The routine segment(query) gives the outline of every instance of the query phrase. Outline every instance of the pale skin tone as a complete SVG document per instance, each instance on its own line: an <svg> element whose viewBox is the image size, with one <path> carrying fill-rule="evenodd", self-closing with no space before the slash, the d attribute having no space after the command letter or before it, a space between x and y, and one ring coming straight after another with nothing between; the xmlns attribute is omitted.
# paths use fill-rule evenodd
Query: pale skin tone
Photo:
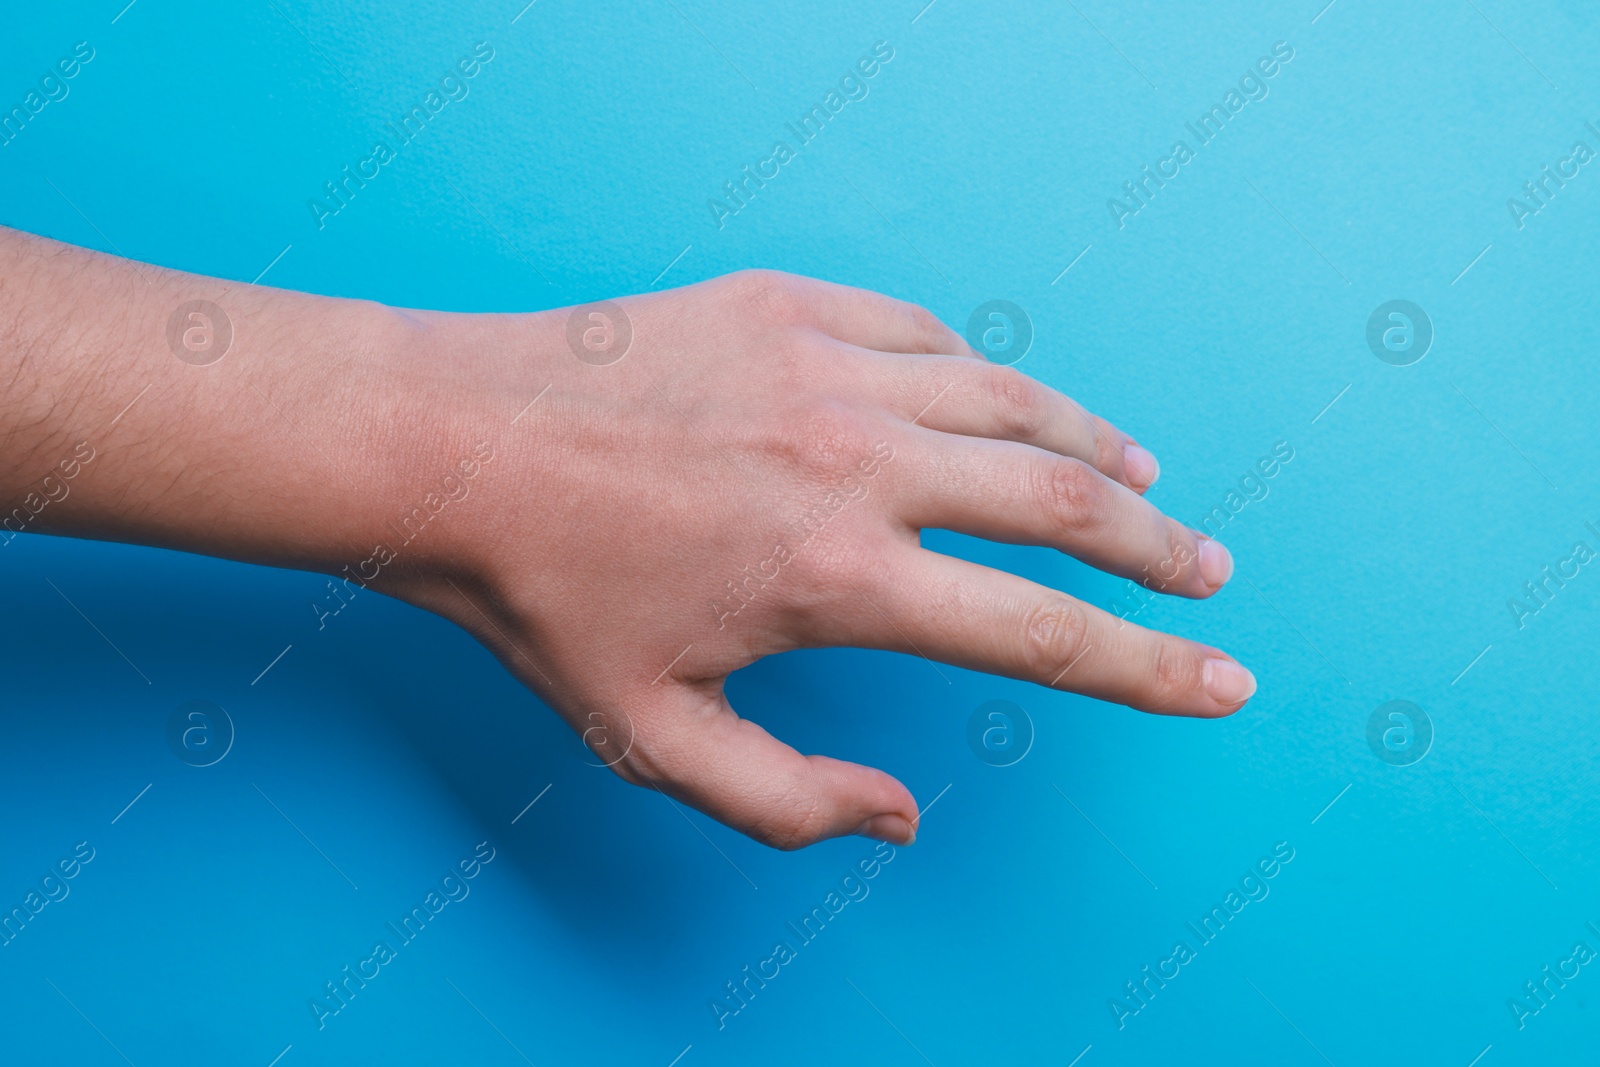
<svg viewBox="0 0 1600 1067"><path fill-rule="evenodd" d="M1224 547L1167 518L1143 498L1158 466L1127 434L1017 370L988 363L927 311L874 293L762 270L619 301L633 332L627 354L609 366L578 359L568 342L569 309L518 315L464 315L406 310L184 275L0 229L0 501L15 530L122 541L347 576L460 624L587 739L597 758L631 783L654 787L767 844L786 849L857 832L903 845L913 839L920 811L909 790L884 771L796 751L734 711L723 696L726 675L769 654L802 647L853 646L898 651L1165 714L1215 718L1236 711L1256 688L1251 674L1218 649L1130 624L1058 591L920 547L925 527L1056 549L1170 595L1207 598L1229 578L1233 564ZM197 298L222 308L234 332L227 355L204 367L178 359L167 341L169 317ZM465 493L404 530L403 517L445 491ZM95 455L63 477L81 442Z"/></svg>

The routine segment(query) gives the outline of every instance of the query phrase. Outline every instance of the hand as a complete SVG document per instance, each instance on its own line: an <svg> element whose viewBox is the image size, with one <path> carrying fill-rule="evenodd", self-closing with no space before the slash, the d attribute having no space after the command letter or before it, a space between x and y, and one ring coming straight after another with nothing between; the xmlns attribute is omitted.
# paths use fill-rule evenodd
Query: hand
<svg viewBox="0 0 1600 1067"><path fill-rule="evenodd" d="M1165 517L1139 495L1158 474L1154 459L1122 432L1022 373L986 362L928 312L876 294L771 272L744 272L671 292L619 300L625 316L577 317L599 342L633 333L620 360L601 367L577 358L567 343L570 310L484 321L425 315L416 343L451 364L470 351L479 362L461 375L478 389L465 423L506 427L470 508L450 523L451 559L470 560L468 581L401 593L467 628L560 713L625 780L661 790L770 845L787 849L854 832L903 844L913 839L918 810L906 788L882 771L796 751L734 712L723 693L726 675L769 654L802 647L856 646L907 652L1163 713L1218 717L1237 709L1255 690L1251 675L1217 649L1136 627L1048 587L919 548L919 530L932 526L1014 543L1048 545L1165 593L1206 598L1228 579L1233 563L1223 546Z"/></svg>
<svg viewBox="0 0 1600 1067"><path fill-rule="evenodd" d="M1216 717L1236 710L1255 688L1251 675L1219 650L1128 624L1061 593L919 547L919 530L933 526L1016 543L1050 545L1167 594L1207 597L1227 580L1233 564L1222 546L1164 517L1138 495L1157 475L1155 460L1119 430L1015 370L988 364L926 311L871 293L769 272L748 272L665 293L623 299L600 318L569 309L525 315L462 315L403 311L167 272L0 230L0 373L9 384L0 422L0 541L37 531L127 541L329 573L435 611L468 629L560 713L622 778L657 788L768 844L787 849L854 832L903 844L913 839L919 809L905 788L882 771L795 751L735 714L724 697L725 676L767 654L802 647L849 645L900 651L1165 713Z"/></svg>

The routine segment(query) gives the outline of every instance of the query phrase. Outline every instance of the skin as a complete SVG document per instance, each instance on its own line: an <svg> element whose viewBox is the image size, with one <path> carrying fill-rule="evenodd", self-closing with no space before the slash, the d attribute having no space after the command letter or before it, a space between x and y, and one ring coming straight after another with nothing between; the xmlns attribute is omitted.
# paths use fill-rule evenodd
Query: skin
<svg viewBox="0 0 1600 1067"><path fill-rule="evenodd" d="M175 273L0 229L1 498L6 530L123 541L334 574L446 617L469 631L581 734L602 761L629 782L656 788L769 845L787 849L854 832L904 845L914 840L919 808L908 790L884 771L796 751L733 712L723 693L726 675L764 656L798 647L853 646L899 651L1166 714L1212 717L1233 713L1255 690L1251 674L1217 649L1126 623L1053 589L919 547L921 528L942 528L1013 543L1047 545L1168 594L1203 599L1226 582L1233 565L1224 547L1165 517L1140 495L1159 473L1154 458L1120 430L1016 370L988 363L927 311L877 294L769 271L745 272L670 291L620 299L597 319L578 311L580 344L569 344L570 309L519 315L462 315L394 309ZM176 348L168 341L169 318L196 298L219 306L227 322L179 317Z"/></svg>

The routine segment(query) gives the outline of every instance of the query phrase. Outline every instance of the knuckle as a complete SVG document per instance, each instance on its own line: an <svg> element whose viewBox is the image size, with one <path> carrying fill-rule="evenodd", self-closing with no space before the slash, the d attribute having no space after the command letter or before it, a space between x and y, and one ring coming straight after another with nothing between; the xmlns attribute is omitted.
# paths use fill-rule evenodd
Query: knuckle
<svg viewBox="0 0 1600 1067"><path fill-rule="evenodd" d="M606 764L610 770L629 784L646 788L658 786L666 780L661 767L652 760L637 744L620 758Z"/></svg>
<svg viewBox="0 0 1600 1067"><path fill-rule="evenodd" d="M867 428L861 416L840 404L826 401L819 401L805 405L782 420L775 435L775 447L780 454L809 472L827 481L854 467L859 457L870 453Z"/></svg>
<svg viewBox="0 0 1600 1067"><path fill-rule="evenodd" d="M998 415L1003 432L1016 439L1025 441L1037 438L1044 431L1049 415L1042 387L1038 383L1021 372L1007 366L994 366L986 369L988 391L994 408Z"/></svg>
<svg viewBox="0 0 1600 1067"><path fill-rule="evenodd" d="M944 340L947 331L944 323L932 312L918 304L906 304L905 308L910 325L916 336L931 344Z"/></svg>
<svg viewBox="0 0 1600 1067"><path fill-rule="evenodd" d="M1146 585L1161 590L1195 573L1198 561L1198 546L1192 532L1170 520L1166 522L1167 528L1166 555L1152 567L1145 569Z"/></svg>
<svg viewBox="0 0 1600 1067"><path fill-rule="evenodd" d="M1108 424L1092 416L1085 414L1084 420L1096 457L1096 464L1103 470L1124 473L1125 469L1122 448Z"/></svg>
<svg viewBox="0 0 1600 1067"><path fill-rule="evenodd" d="M653 742L649 731L638 727L630 720L627 725L626 736L615 737L615 744L609 737L605 748L595 748L596 760L601 760L606 767L629 784L646 788L660 788L671 781L672 775Z"/></svg>
<svg viewBox="0 0 1600 1067"><path fill-rule="evenodd" d="M1067 598L1051 600L1030 610L1025 620L1023 639L1023 654L1026 667L1048 682L1075 659L1086 645L1089 629L1089 620L1081 605Z"/></svg>
<svg viewBox="0 0 1600 1067"><path fill-rule="evenodd" d="M771 331L759 343L759 353L763 363L763 371L771 381L792 396L808 391L814 376L810 368L814 365L817 353L817 344L810 331L789 329Z"/></svg>
<svg viewBox="0 0 1600 1067"><path fill-rule="evenodd" d="M758 319L770 325L800 325L809 321L809 303L798 280L792 276L781 272L768 270L747 270L734 275L733 291L740 303L752 311Z"/></svg>
<svg viewBox="0 0 1600 1067"><path fill-rule="evenodd" d="M1169 556L1173 561L1178 572L1182 574L1196 574L1198 563L1198 543L1192 532L1179 524L1169 520L1167 523L1169 535Z"/></svg>
<svg viewBox="0 0 1600 1067"><path fill-rule="evenodd" d="M796 579L782 594L792 638L803 644L824 643L836 640L849 619L860 617L876 618L876 611L870 604L880 601L889 569L889 554L872 543L870 538L847 535L843 537L819 536L825 530L814 524L827 521L825 516L815 514L803 516L795 528L793 564Z"/></svg>
<svg viewBox="0 0 1600 1067"><path fill-rule="evenodd" d="M1107 518L1108 498L1101 481L1092 468L1078 460L1068 458L1044 461L1037 496L1055 520L1069 529L1078 531L1091 530L1102 526Z"/></svg>
<svg viewBox="0 0 1600 1067"><path fill-rule="evenodd" d="M746 833L758 842L783 851L794 851L811 845L824 837L828 828L819 797L796 790L796 794L785 798L776 813L758 819L745 829Z"/></svg>
<svg viewBox="0 0 1600 1067"><path fill-rule="evenodd" d="M1150 677L1152 695L1160 706L1173 706L1186 702L1201 686L1201 663L1192 651L1169 639L1161 641L1157 647Z"/></svg>

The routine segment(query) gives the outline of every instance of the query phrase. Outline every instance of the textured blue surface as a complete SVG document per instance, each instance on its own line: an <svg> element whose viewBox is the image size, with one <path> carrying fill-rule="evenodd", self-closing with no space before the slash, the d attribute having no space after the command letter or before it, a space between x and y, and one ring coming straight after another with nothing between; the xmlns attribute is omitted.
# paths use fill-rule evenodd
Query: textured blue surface
<svg viewBox="0 0 1600 1067"><path fill-rule="evenodd" d="M0 106L9 111L82 41L94 54L0 150L1 223L169 266L276 285L446 310L543 309L765 265L873 288L925 304L957 327L990 298L1025 307L1038 339L1020 366L1129 428L1163 461L1156 503L1190 523L1221 507L1238 577L1210 603L1151 602L1137 619L1223 646L1256 670L1262 688L1244 713L1216 723L1165 719L889 654L811 651L764 662L732 679L735 706L799 748L884 766L930 803L919 844L896 852L809 944L789 929L875 851L860 838L781 855L583 764L566 728L447 623L373 595L316 631L309 608L322 579L149 550L23 537L0 549L5 702L0 905L14 907L81 841L94 855L0 953L4 1062L649 1064L1008 1063L1542 1064L1591 1058L1600 974L1572 959L1576 942L1600 951L1593 668L1600 581L1587 565L1537 602L1523 588L1600 538L1594 245L1600 176L1592 162L1536 203L1521 188L1600 138L1597 15L1583 2L1157 2L741 4L720 0L500 3L97 0L9 10L0 44ZM709 203L881 41L894 57L748 204L719 222ZM494 56L337 215L307 206L482 41ZM930 533L929 542L1112 606L1127 586L1057 555ZM177 760L165 734L174 709L193 699L221 704L237 732L227 756L208 768ZM968 748L968 716L992 699L1020 705L1037 734L1021 762L994 768ZM1395 367L1367 347L1368 316L1395 298L1423 307L1436 333L1425 359ZM1388 700L1412 700L1432 720L1431 750L1417 763L1368 744L1368 719ZM485 840L494 855L410 944L389 929ZM1206 144L1188 129L1281 42L1293 52ZM399 947L321 1029L309 1002L382 939ZM721 1028L712 1004L781 940L794 954ZM1193 155L1141 206L1121 192L1180 139ZM1239 911L1208 944L1191 928L1277 849L1294 857L1241 884ZM1126 993L1146 965L1175 974L1143 1004ZM1282 441L1294 454L1269 480L1246 477Z"/></svg>

